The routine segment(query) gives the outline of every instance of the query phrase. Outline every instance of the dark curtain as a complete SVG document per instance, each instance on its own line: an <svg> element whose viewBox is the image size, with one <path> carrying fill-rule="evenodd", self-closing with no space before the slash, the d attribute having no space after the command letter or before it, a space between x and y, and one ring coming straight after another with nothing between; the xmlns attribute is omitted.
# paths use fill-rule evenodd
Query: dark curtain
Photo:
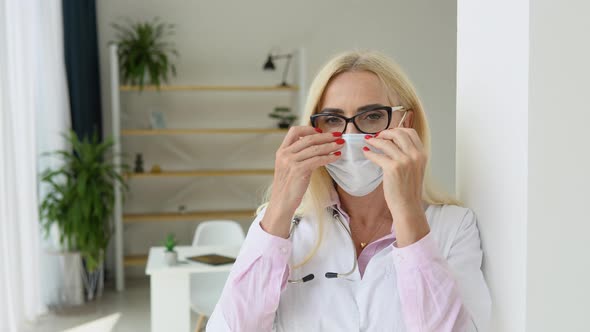
<svg viewBox="0 0 590 332"><path fill-rule="evenodd" d="M91 135L96 131L100 138L102 138L102 120L99 65L95 0L63 0L63 16L65 60L69 93L72 124L72 128L80 138Z"/></svg>

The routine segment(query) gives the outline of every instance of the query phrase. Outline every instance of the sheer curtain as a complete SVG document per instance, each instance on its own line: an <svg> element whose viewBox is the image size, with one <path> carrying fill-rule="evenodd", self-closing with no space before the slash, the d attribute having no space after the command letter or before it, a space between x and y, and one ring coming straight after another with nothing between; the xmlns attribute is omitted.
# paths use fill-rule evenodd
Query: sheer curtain
<svg viewBox="0 0 590 332"><path fill-rule="evenodd" d="M69 126L69 115L63 56L63 40L61 12L61 0L0 0L0 253L0 331L17 331L22 322L33 320L46 310L42 296L42 277L43 287L47 287L46 276L40 268L42 245L38 216L38 186L37 175L40 169L53 161L40 159L41 152L59 148L63 143L58 133Z"/></svg>

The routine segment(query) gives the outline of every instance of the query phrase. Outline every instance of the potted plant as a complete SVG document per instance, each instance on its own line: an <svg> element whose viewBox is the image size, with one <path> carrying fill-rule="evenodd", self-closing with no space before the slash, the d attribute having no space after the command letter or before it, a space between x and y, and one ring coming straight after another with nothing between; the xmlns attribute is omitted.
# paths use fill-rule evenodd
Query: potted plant
<svg viewBox="0 0 590 332"><path fill-rule="evenodd" d="M291 113L291 111L289 107L275 107L273 111L274 112L269 113L269 117L274 118L279 120L278 124L279 128L284 129L289 128L292 124L297 118L297 116Z"/></svg>
<svg viewBox="0 0 590 332"><path fill-rule="evenodd" d="M176 265L178 261L178 256L176 251L174 250L177 244L177 242L174 233L169 233L171 234L168 234L164 241L165 251L165 261L168 266Z"/></svg>
<svg viewBox="0 0 590 332"><path fill-rule="evenodd" d="M118 172L118 167L107 159L107 155L114 144L111 138L101 142L96 133L90 138L86 137L81 141L73 131L64 136L71 146L71 150L61 150L49 154L57 156L63 160L62 166L56 169L46 169L42 175L41 182L48 185L48 192L40 204L40 221L47 236L52 227L56 226L59 233L59 242L65 253L79 253L84 267L82 277L87 299L92 300L94 296L102 293L104 275L103 271L104 253L113 232L111 219L115 201L114 184L121 184L123 188L127 188L125 181ZM123 171L129 168L125 165L119 165Z"/></svg>
<svg viewBox="0 0 590 332"><path fill-rule="evenodd" d="M118 53L122 84L138 85L140 92L143 88L146 81L159 88L162 81L167 82L169 71L174 77L176 74L176 66L170 61L173 56L178 57L178 53L171 42L166 41L166 38L174 34L174 25L161 23L157 17L150 21L128 22L127 26L123 26L115 23L111 24L117 33L115 42L118 46Z"/></svg>

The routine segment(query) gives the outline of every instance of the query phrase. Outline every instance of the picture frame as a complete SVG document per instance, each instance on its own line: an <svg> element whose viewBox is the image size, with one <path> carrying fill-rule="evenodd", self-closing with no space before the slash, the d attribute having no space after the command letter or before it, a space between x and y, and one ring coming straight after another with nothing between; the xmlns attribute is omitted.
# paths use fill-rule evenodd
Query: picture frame
<svg viewBox="0 0 590 332"><path fill-rule="evenodd" d="M166 128L166 121L164 113L160 111L152 111L150 114L150 120L151 128L154 129L161 129Z"/></svg>

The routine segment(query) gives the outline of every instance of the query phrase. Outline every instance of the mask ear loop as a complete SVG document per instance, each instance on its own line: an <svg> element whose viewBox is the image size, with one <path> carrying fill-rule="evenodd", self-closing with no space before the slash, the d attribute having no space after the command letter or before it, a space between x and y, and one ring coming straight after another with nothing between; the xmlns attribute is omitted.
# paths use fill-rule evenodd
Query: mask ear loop
<svg viewBox="0 0 590 332"><path fill-rule="evenodd" d="M403 123L408 112L408 110L405 110L404 112L404 116L403 114L402 118L399 123L396 127L400 127Z"/></svg>

